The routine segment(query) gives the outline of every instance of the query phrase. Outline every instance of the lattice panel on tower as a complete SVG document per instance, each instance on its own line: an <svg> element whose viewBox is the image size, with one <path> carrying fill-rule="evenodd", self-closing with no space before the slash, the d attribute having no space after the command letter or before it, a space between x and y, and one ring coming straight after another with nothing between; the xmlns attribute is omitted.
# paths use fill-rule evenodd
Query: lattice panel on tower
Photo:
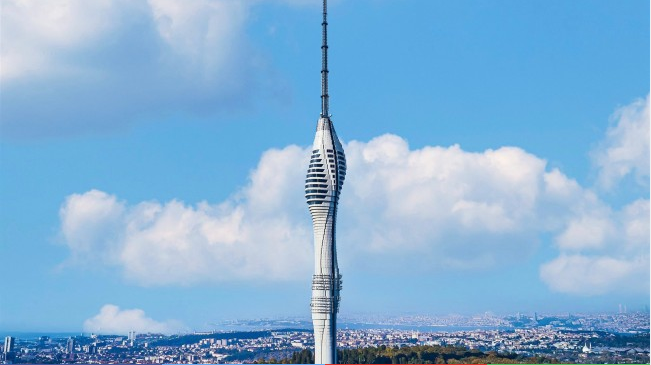
<svg viewBox="0 0 651 365"><path fill-rule="evenodd" d="M331 276L329 275L313 275L313 279L312 288L314 290L329 290L333 289L333 281Z"/></svg>
<svg viewBox="0 0 651 365"><path fill-rule="evenodd" d="M313 313L333 313L333 309L335 309L338 305L333 302L335 302L334 298L315 297L317 298L312 298L310 305Z"/></svg>

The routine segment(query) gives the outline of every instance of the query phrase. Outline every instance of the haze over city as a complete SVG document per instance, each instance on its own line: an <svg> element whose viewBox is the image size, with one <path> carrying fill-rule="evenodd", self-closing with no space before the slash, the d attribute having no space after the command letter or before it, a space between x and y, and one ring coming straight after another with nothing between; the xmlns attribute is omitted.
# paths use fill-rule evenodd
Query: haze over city
<svg viewBox="0 0 651 365"><path fill-rule="evenodd" d="M202 0L180 3L166 0L88 2L84 1L24 2L9 0L2 5L0 180L0 253L3 293L0 297L0 331L81 331L101 333L206 331L225 320L309 316L311 274L314 262L311 221L304 198L304 179L320 105L320 0ZM348 172L339 205L337 251L344 284L340 313L343 317L507 313L649 312L649 2L639 1L464 2L373 0L341 0L330 2L330 106L346 155Z"/></svg>

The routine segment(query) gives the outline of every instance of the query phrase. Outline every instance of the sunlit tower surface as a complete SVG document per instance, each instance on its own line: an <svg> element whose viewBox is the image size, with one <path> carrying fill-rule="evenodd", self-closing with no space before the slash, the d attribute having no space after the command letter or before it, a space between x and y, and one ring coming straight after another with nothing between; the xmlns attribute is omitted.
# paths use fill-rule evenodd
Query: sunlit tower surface
<svg viewBox="0 0 651 365"><path fill-rule="evenodd" d="M324 0L322 29L321 112L317 127L306 179L305 190L307 202L313 221L315 256L315 271L313 276L311 308L314 331L315 349L315 364L336 364L336 321L340 298L341 278L337 264L336 245L336 222L338 201L346 173L346 163L344 151L335 131L329 112L328 75L327 14L327 0Z"/></svg>

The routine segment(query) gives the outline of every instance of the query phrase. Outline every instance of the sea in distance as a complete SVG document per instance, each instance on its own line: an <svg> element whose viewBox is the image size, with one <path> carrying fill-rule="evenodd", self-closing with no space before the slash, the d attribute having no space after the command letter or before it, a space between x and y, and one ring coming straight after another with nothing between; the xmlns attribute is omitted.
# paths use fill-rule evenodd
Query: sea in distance
<svg viewBox="0 0 651 365"><path fill-rule="evenodd" d="M10 336L20 339L37 339L43 336L48 336L51 338L65 338L78 336L83 334L80 332L32 332L10 331L4 331L0 330L0 338L4 339L5 337ZM84 333L85 336L89 334Z"/></svg>
<svg viewBox="0 0 651 365"><path fill-rule="evenodd" d="M506 327L474 326L469 327L461 326L429 326L407 325L379 324L355 323L340 323L338 327L343 330L348 329L363 329L367 330L378 329L410 331L427 332L453 332L483 330L511 330L514 328ZM277 324L272 326L244 324L236 324L222 325L212 329L214 331L233 331L237 332L244 331L252 331L282 329L312 330L311 324L305 323L292 323L293 325L288 324L284 326ZM37 339L42 336L48 336L52 338L65 338L79 336L89 336L91 333L83 332L36 332L4 331L0 330L0 338L11 336L20 339ZM127 336L126 332L118 335ZM209 332L207 331L197 331L200 332Z"/></svg>
<svg viewBox="0 0 651 365"><path fill-rule="evenodd" d="M338 329L343 330L349 329L354 330L370 330L375 329L396 330L407 331L430 332L456 332L465 331L488 330L498 330L502 331L513 330L513 327L485 326L444 326L422 325L411 325L363 323L351 322L338 323ZM245 324L230 324L220 325L217 329L225 331L244 331L261 330L286 329L294 329L312 330L312 326L311 322L304 322L281 323L275 323L272 325L266 325L249 323Z"/></svg>

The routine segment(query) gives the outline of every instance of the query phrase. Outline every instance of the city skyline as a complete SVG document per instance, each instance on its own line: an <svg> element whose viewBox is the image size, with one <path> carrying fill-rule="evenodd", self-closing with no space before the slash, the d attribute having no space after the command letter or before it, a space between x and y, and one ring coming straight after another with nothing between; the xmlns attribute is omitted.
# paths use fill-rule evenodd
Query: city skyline
<svg viewBox="0 0 651 365"><path fill-rule="evenodd" d="M441 327L421 326L434 318L418 318L416 326L397 328L365 327L361 324L346 323L337 333L340 363L379 363L400 363L398 351L423 363L444 363L452 357L451 351L466 358L463 362L472 363L479 357L490 363L516 357L522 362L536 358L537 363L545 363L552 359L568 363L648 363L649 314L639 312L634 314L582 315L553 317L527 316L468 318L476 326L458 327ZM171 335L129 333L127 338L122 335L72 334L67 337L61 334L21 334L8 357L22 363L52 363L70 360L80 363L98 363L111 362L130 363L229 363L234 361L248 363L263 359L273 362L291 358L291 363L311 363L314 356L315 341L311 329L288 328L285 320L276 327L253 330L233 329L226 331ZM370 357L369 351L382 352Z"/></svg>
<svg viewBox="0 0 651 365"><path fill-rule="evenodd" d="M310 216L306 215L302 184L312 149L308 144L319 91L320 0L239 1L201 0L180 9L168 1L124 2L118 0L101 3L3 2L0 131L0 240L0 273L7 283L0 298L0 331L119 331L136 322L140 330L207 330L216 320L309 315L309 292L314 254ZM357 313L416 313L615 312L620 304L631 312L649 307L649 33L649 2L555 1L543 3L332 0L329 13L338 20L328 28L332 43L330 86L348 171L338 219L339 266L346 277L341 316Z"/></svg>

